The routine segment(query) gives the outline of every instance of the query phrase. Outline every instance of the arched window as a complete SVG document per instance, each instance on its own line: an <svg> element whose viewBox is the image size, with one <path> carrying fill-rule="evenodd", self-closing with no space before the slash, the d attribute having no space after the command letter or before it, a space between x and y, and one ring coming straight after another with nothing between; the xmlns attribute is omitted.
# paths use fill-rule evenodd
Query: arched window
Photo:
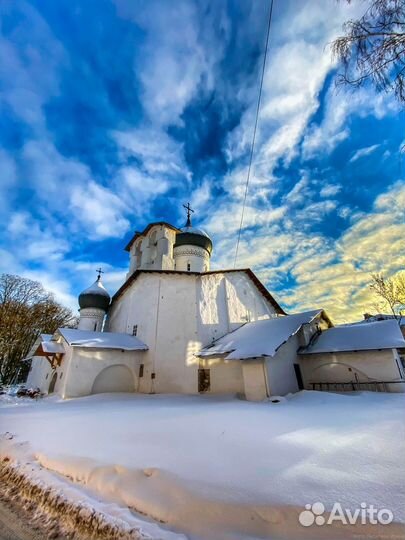
<svg viewBox="0 0 405 540"><path fill-rule="evenodd" d="M187 271L191 271L191 263L189 262L187 262Z"/></svg>
<svg viewBox="0 0 405 540"><path fill-rule="evenodd" d="M141 242L139 242L135 249L136 269L138 269L141 265L142 252L141 251Z"/></svg>
<svg viewBox="0 0 405 540"><path fill-rule="evenodd" d="M151 234L149 238L150 256L150 262L153 264L155 262L157 255L157 232L155 229Z"/></svg>

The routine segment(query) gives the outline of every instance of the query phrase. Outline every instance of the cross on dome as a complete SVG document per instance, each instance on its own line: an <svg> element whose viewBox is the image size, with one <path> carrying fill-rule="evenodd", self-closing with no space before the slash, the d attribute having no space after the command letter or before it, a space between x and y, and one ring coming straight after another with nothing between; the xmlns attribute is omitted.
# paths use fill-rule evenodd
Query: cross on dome
<svg viewBox="0 0 405 540"><path fill-rule="evenodd" d="M187 214L187 221L185 226L187 227L191 227L191 213L194 213L194 211L191 207L189 201L186 206L184 203L183 206L186 210Z"/></svg>
<svg viewBox="0 0 405 540"><path fill-rule="evenodd" d="M104 273L106 273L100 268L96 270L97 274L98 274L97 279L97 281L100 281L101 277L101 274Z"/></svg>

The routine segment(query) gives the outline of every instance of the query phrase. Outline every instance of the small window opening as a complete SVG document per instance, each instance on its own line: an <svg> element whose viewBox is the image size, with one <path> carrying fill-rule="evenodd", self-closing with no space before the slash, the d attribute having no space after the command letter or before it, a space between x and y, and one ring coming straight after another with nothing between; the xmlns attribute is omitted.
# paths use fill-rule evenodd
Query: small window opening
<svg viewBox="0 0 405 540"><path fill-rule="evenodd" d="M155 372L151 373L151 379L155 379L156 378L156 374L154 373Z"/></svg>
<svg viewBox="0 0 405 540"><path fill-rule="evenodd" d="M189 263L187 263L187 271L190 271L191 269L191 264Z"/></svg>
<svg viewBox="0 0 405 540"><path fill-rule="evenodd" d="M198 391L201 393L206 392L210 390L210 370L208 369L199 369L198 372Z"/></svg>
<svg viewBox="0 0 405 540"><path fill-rule="evenodd" d="M139 378L142 378L144 374L144 364L141 364L139 368Z"/></svg>
<svg viewBox="0 0 405 540"><path fill-rule="evenodd" d="M294 367L297 383L299 390L303 390L304 388L303 380L302 375L301 369L299 364L294 363Z"/></svg>
<svg viewBox="0 0 405 540"><path fill-rule="evenodd" d="M63 375L63 372L61 372L59 378L61 379Z"/></svg>
<svg viewBox="0 0 405 540"><path fill-rule="evenodd" d="M95 322L94 325L94 331L98 330L97 329L97 322Z"/></svg>
<svg viewBox="0 0 405 540"><path fill-rule="evenodd" d="M137 335L138 325L135 325L133 326L132 335L135 336Z"/></svg>

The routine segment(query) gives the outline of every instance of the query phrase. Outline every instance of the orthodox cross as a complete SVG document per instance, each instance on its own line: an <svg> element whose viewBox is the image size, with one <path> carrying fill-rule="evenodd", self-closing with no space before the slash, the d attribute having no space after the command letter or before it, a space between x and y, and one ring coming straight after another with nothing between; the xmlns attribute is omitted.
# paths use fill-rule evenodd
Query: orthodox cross
<svg viewBox="0 0 405 540"><path fill-rule="evenodd" d="M101 278L101 274L105 272L100 268L95 271L98 273L97 281L99 281Z"/></svg>
<svg viewBox="0 0 405 540"><path fill-rule="evenodd" d="M190 204L188 201L187 205L182 204L184 205L183 206L186 210L187 214L187 218L186 227L190 227L191 225L191 213L195 213L194 212L193 208L192 210Z"/></svg>

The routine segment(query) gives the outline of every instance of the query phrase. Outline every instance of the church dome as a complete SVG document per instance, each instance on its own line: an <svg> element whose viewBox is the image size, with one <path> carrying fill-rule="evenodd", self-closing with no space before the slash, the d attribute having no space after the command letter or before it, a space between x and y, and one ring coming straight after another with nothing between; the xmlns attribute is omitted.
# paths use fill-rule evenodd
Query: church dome
<svg viewBox="0 0 405 540"><path fill-rule="evenodd" d="M99 276L97 280L88 288L82 292L79 296L79 305L81 309L86 308L97 308L102 310L107 311L110 303L110 295L104 287Z"/></svg>
<svg viewBox="0 0 405 540"><path fill-rule="evenodd" d="M201 247L207 250L207 251L211 256L212 248L212 242L210 238L206 232L202 229L191 226L191 223L180 229L181 232L176 234L175 248L184 245L192 245Z"/></svg>

